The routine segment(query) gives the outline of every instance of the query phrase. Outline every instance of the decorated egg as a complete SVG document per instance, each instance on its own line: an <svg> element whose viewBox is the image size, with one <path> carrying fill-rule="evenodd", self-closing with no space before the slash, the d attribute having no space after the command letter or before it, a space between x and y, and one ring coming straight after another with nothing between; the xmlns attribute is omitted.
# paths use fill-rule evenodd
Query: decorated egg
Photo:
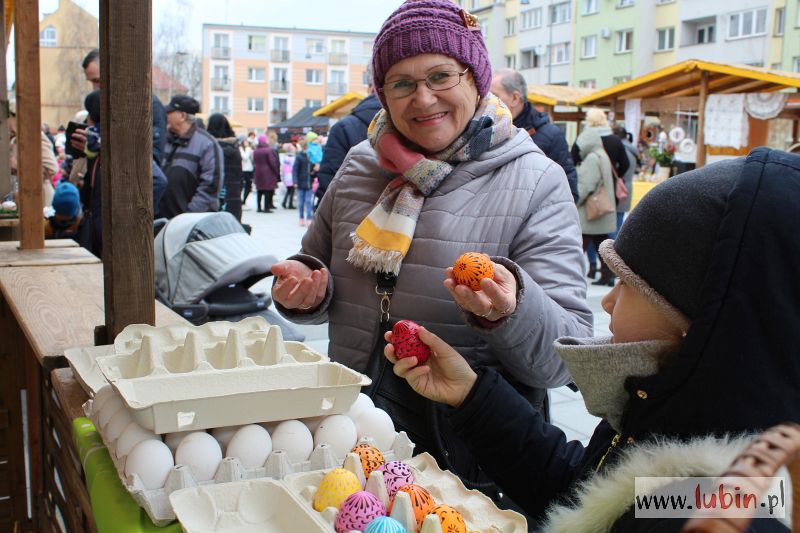
<svg viewBox="0 0 800 533"><path fill-rule="evenodd" d="M488 255L476 252L469 252L460 256L456 261L453 267L453 277L458 284L465 285L475 291L480 290L480 281L484 278L492 278L493 274L493 265L491 260Z"/></svg>
<svg viewBox="0 0 800 533"><path fill-rule="evenodd" d="M368 478L371 472L384 464L385 460L382 453L375 447L365 443L355 445L355 447L350 451L359 455L364 473L366 478Z"/></svg>
<svg viewBox="0 0 800 533"><path fill-rule="evenodd" d="M430 356L430 348L421 341L419 337L419 332L420 326L412 321L408 320L401 320L395 324L392 330L392 343L394 347L395 354L397 358L405 358L415 356L420 364L425 362Z"/></svg>
<svg viewBox="0 0 800 533"><path fill-rule="evenodd" d="M352 530L363 531L366 526L377 517L386 516L386 511L378 498L374 495L365 491L359 491L352 494L342 503L341 508L336 518L335 527L337 533L347 533Z"/></svg>
<svg viewBox="0 0 800 533"><path fill-rule="evenodd" d="M409 466L401 461L390 461L377 469L383 472L384 478L389 496L392 497L399 488L403 486L414 482L413 474Z"/></svg>
<svg viewBox="0 0 800 533"><path fill-rule="evenodd" d="M323 478L314 496L313 503L314 509L321 512L328 507L334 507L339 510L344 501L352 494L356 492L361 491L362 487L355 474L342 468L338 468L327 473Z"/></svg>
<svg viewBox="0 0 800 533"><path fill-rule="evenodd" d="M467 533L467 528L464 520L459 511L448 505L440 504L432 509L430 514L436 514L440 520L443 532L452 533Z"/></svg>
<svg viewBox="0 0 800 533"><path fill-rule="evenodd" d="M430 513L435 506L435 502L432 496L424 487L412 483L400 487L396 492L405 492L409 494L413 511L417 524L417 530L421 527L424 517ZM391 513L394 502L393 496L389 506L388 512Z"/></svg>
<svg viewBox="0 0 800 533"><path fill-rule="evenodd" d="M379 517L370 522L369 524L363 531L366 533L406 533L406 530L400 522L390 517Z"/></svg>

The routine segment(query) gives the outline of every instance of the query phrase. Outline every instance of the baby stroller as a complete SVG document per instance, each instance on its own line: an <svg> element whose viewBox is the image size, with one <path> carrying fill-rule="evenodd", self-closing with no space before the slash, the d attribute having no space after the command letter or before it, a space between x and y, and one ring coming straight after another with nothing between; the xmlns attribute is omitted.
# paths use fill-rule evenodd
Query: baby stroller
<svg viewBox="0 0 800 533"><path fill-rule="evenodd" d="M271 324L280 326L285 340L303 341L306 337L290 323L269 308L272 299L266 294L249 291L252 285L271 274L271 267L278 260L263 250L250 236L234 216L227 212L208 213L184 213L164 222L156 221L155 254L155 274L156 298L189 321L197 325L216 320L237 321L250 316L261 315Z"/></svg>

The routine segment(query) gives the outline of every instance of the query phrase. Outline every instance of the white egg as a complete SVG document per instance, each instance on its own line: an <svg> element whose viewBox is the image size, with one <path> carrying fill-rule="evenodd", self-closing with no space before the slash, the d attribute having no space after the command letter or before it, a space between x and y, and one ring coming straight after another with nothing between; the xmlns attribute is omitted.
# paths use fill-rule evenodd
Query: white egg
<svg viewBox="0 0 800 533"><path fill-rule="evenodd" d="M272 452L273 446L272 440L267 430L259 425L254 424L241 427L235 434L228 445L226 452L226 457L237 457L245 468L255 468L263 466L269 454Z"/></svg>
<svg viewBox="0 0 800 533"><path fill-rule="evenodd" d="M114 395L107 400L103 405L98 415L98 420L101 430L104 429L114 415L124 406L122 398L118 395Z"/></svg>
<svg viewBox="0 0 800 533"><path fill-rule="evenodd" d="M269 422L264 422L257 424L259 425L265 429L270 433L270 436L272 434L274 430L280 422L281 421L271 421Z"/></svg>
<svg viewBox="0 0 800 533"><path fill-rule="evenodd" d="M199 482L204 481L211 480L214 476L218 467L222 460L222 452L219 443L209 434L203 431L195 431L184 437L177 449L175 455L175 463L188 466L190 469L195 480Z"/></svg>
<svg viewBox="0 0 800 533"><path fill-rule="evenodd" d="M219 443L222 450L226 449L229 443L240 426L229 426L223 427L215 428L211 430L211 434Z"/></svg>
<svg viewBox="0 0 800 533"><path fill-rule="evenodd" d="M272 440L273 450L281 450L287 453L290 462L295 463L307 460L313 450L314 444L312 435L307 426L298 420L288 420L281 423L277 426L272 434Z"/></svg>
<svg viewBox="0 0 800 533"><path fill-rule="evenodd" d="M104 404L108 399L112 397L116 394L111 385L107 384L97 390L94 395L92 399L92 412L95 414L99 412Z"/></svg>
<svg viewBox="0 0 800 533"><path fill-rule="evenodd" d="M174 465L173 457L168 447L162 441L149 439L139 443L131 449L126 459L125 468L125 476L138 475L146 489L150 490L163 488L170 471Z"/></svg>
<svg viewBox="0 0 800 533"><path fill-rule="evenodd" d="M355 401L350 408L345 414L354 421L357 419L360 414L367 410L375 407L373 402L371 398L363 393L359 393Z"/></svg>
<svg viewBox="0 0 800 533"><path fill-rule="evenodd" d="M125 408L124 408L117 411L111 418L105 428L104 434L108 443L116 441L123 431L129 425L132 420L130 412Z"/></svg>
<svg viewBox="0 0 800 533"><path fill-rule="evenodd" d="M305 418L301 420L308 428L311 433L314 434L318 428L320 424L326 417L324 416L316 416L318 417Z"/></svg>
<svg viewBox="0 0 800 533"><path fill-rule="evenodd" d="M355 422L359 439L363 437L371 437L380 451L387 451L391 449L396 435L393 423L388 413L378 408L373 408L365 411L359 415Z"/></svg>
<svg viewBox="0 0 800 533"><path fill-rule="evenodd" d="M327 417L321 422L314 435L314 448L324 443L332 447L334 456L340 459L344 458L357 442L357 431L354 422L348 417L344 415L332 415Z"/></svg>
<svg viewBox="0 0 800 533"><path fill-rule="evenodd" d="M176 432L165 434L164 441L172 452L174 454L180 444L184 438L194 431L182 431L180 432Z"/></svg>
<svg viewBox="0 0 800 533"><path fill-rule="evenodd" d="M128 424L119 437L116 443L116 457L121 458L127 456L136 445L145 440L160 440L160 438L151 431L143 428L133 421Z"/></svg>

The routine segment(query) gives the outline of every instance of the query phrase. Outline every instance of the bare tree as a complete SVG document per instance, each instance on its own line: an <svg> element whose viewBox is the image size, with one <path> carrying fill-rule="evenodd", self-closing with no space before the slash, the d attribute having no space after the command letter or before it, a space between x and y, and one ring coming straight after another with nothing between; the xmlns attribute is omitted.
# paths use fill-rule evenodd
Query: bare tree
<svg viewBox="0 0 800 533"><path fill-rule="evenodd" d="M178 0L164 4L160 18L161 22L154 32L153 41L153 62L166 74L186 87L189 94L195 96L199 96L201 86L202 66L198 53L185 49L186 37L189 19L186 14L193 12L193 0ZM177 90L170 85L167 91L167 98L171 97Z"/></svg>

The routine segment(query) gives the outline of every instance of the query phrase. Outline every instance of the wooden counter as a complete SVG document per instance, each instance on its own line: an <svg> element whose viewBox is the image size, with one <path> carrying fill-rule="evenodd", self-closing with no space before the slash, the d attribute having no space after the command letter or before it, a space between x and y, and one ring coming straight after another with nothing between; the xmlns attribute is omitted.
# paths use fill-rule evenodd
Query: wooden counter
<svg viewBox="0 0 800 533"><path fill-rule="evenodd" d="M99 264L101 260L84 248L80 247L73 240L47 240L45 249L25 250L19 249L19 241L0 242L0 267L13 266L48 266L74 264ZM68 244L72 242L75 246Z"/></svg>

